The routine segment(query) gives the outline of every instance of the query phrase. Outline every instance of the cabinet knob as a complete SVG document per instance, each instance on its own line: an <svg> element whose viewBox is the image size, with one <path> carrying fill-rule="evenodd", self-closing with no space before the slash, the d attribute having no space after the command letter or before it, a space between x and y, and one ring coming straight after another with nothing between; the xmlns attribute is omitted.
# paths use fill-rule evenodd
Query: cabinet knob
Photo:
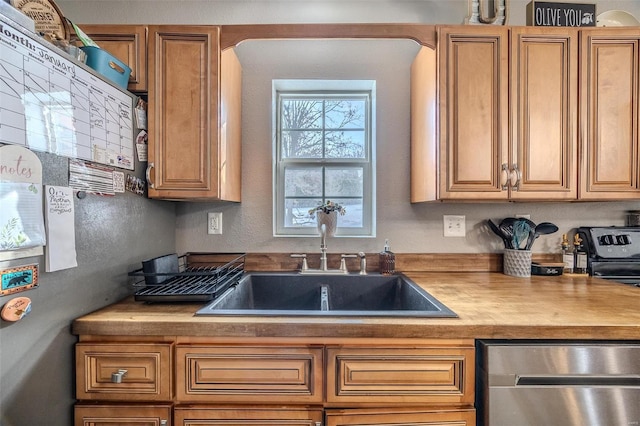
<svg viewBox="0 0 640 426"><path fill-rule="evenodd" d="M508 190L508 184L510 173L509 168L507 163L503 163L501 166L501 178L500 183L502 191L503 190Z"/></svg>
<svg viewBox="0 0 640 426"><path fill-rule="evenodd" d="M127 369L119 369L118 371L111 374L111 382L114 383L122 383L123 378L125 377L127 373Z"/></svg>
<svg viewBox="0 0 640 426"><path fill-rule="evenodd" d="M517 164L513 164L512 169L510 175L510 179L511 188L516 191L518 191L519 190L522 174L520 170L519 169Z"/></svg>
<svg viewBox="0 0 640 426"><path fill-rule="evenodd" d="M153 162L149 162L147 167L146 170L146 177L147 183L150 188L155 188L154 184L151 180L151 170L154 166L154 164Z"/></svg>

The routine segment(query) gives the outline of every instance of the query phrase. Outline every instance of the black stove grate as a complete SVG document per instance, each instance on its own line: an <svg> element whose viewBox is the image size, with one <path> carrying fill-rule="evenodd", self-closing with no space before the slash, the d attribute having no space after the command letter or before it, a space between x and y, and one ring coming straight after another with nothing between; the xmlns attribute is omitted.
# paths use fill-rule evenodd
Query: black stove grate
<svg viewBox="0 0 640 426"><path fill-rule="evenodd" d="M136 270L129 273L135 279L134 286L138 287L134 296L136 301L155 302L206 302L216 298L231 286L237 284L244 272L245 254L228 254L220 256L226 259L209 266L191 267L187 265L187 255L178 257L178 272L167 273L163 271L145 272L141 269ZM148 285L155 280L160 281L158 284ZM234 257L228 261L229 256Z"/></svg>

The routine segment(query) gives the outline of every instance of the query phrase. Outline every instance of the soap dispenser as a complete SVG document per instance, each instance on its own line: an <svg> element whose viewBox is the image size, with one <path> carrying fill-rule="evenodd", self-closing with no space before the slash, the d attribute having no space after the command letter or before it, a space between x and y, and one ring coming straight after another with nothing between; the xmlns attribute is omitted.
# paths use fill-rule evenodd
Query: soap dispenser
<svg viewBox="0 0 640 426"><path fill-rule="evenodd" d="M383 251L379 255L379 259L380 273L383 275L392 275L395 271L395 254L390 251L388 239L386 239Z"/></svg>

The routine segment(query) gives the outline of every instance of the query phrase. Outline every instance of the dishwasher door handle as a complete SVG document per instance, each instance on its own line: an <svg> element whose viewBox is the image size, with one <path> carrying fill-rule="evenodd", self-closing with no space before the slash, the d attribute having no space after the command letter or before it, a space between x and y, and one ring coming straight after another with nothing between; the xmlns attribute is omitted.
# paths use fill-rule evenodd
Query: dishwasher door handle
<svg viewBox="0 0 640 426"><path fill-rule="evenodd" d="M547 386L581 386L590 387L603 386L610 387L615 386L636 387L640 388L640 375L516 375L515 386L520 387Z"/></svg>

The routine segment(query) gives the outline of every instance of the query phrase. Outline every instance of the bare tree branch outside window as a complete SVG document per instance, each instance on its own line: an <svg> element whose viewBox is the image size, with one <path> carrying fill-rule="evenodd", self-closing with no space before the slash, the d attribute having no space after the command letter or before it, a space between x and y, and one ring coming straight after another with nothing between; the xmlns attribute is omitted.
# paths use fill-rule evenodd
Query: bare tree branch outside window
<svg viewBox="0 0 640 426"><path fill-rule="evenodd" d="M315 221L308 213L309 209L329 201L337 202L346 207L346 213L339 222L339 228L363 228L363 211L365 180L370 162L370 131L368 127L369 93L350 95L323 94L305 95L296 94L281 94L279 98L279 159L283 175L284 227L315 227Z"/></svg>

